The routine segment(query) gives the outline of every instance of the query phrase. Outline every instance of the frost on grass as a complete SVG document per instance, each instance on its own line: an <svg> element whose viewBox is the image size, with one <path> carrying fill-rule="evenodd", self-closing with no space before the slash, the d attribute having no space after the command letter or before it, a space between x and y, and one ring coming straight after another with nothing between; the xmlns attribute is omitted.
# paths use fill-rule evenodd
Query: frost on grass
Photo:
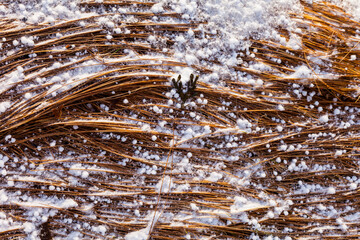
<svg viewBox="0 0 360 240"><path fill-rule="evenodd" d="M359 24L337 7L316 1L215 1L189 0L149 2L145 1L116 3L107 1L44 1L33 3L22 1L0 5L0 119L0 237L19 237L23 239L100 239L105 238L146 239L150 238L199 239L288 239L302 238L309 239L354 236L359 230L357 225L350 222L358 220L357 191L360 181L357 172L360 148L358 138L359 92L357 31ZM182 101L179 90L170 82L182 74L181 82L186 85L192 74L200 76L191 96ZM344 6L351 6L351 0L340 2Z"/></svg>

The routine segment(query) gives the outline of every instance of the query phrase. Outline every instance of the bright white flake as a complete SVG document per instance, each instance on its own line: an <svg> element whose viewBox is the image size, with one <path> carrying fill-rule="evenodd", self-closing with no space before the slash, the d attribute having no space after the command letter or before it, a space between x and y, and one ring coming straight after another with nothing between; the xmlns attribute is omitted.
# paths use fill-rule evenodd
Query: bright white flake
<svg viewBox="0 0 360 240"><path fill-rule="evenodd" d="M322 123L326 123L330 120L329 119L328 115L322 115L319 119L320 122Z"/></svg>

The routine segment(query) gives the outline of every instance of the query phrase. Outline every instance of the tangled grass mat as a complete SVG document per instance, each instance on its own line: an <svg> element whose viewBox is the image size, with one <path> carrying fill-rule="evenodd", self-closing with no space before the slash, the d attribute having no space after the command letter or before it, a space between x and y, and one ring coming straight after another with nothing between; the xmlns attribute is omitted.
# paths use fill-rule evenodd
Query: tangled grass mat
<svg viewBox="0 0 360 240"><path fill-rule="evenodd" d="M360 23L356 22L339 7L323 2L309 4L302 2L304 13L291 15L300 30L295 33L301 41L301 47L296 50L271 40L247 39L252 44L248 49L237 53L244 60L232 69L240 74L246 74L263 83L260 87L220 75L221 84L203 82L201 77L214 71L200 64L191 66L172 57L174 38L192 29L197 38L199 22L186 21L173 11L155 14L148 10L154 3L106 0L101 4L94 2L81 3L85 10L101 8L107 17L106 9L116 6L136 6L143 11L123 13L116 23L120 30L109 38L106 24L99 23L96 16L51 24L30 25L15 19L0 19L1 58L0 63L0 239L255 239L360 239L359 153L359 74L359 40ZM191 67L200 79L181 85L173 78L177 69ZM248 62L266 65L262 72L249 67ZM277 29L287 41L291 34L284 29ZM161 40L155 45L148 40L151 36ZM190 77L182 75L184 82ZM160 21L153 21L156 14ZM208 59L216 63L220 59Z"/></svg>

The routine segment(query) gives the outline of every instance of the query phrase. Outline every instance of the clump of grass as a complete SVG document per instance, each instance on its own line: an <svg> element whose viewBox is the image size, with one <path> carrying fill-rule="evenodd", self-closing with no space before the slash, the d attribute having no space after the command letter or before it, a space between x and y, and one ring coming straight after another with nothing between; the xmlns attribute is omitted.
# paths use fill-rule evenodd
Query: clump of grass
<svg viewBox="0 0 360 240"><path fill-rule="evenodd" d="M172 85L176 90L177 94L178 93L183 104L188 100L194 97L196 93L195 91L197 82L199 78L199 76L196 76L195 79L193 74L191 74L190 77L189 81L186 82L184 87L181 79L181 75L179 75L176 81L173 77L172 81Z"/></svg>
<svg viewBox="0 0 360 240"><path fill-rule="evenodd" d="M327 3L303 3L304 15L293 14L301 30L295 33L283 32L285 39L296 33L302 41L302 46L297 50L269 41L252 40L251 50L255 57L243 60L263 63L272 70L259 72L243 65L236 66L234 71L245 72L263 81L265 87L256 89L252 85L229 79L222 79L226 84L214 88L211 84L199 81L193 74L185 88L179 78L168 85L175 67L186 67L185 63L174 61L169 54L159 63L148 55L162 52L160 48L148 44L146 39L153 35L163 38L170 48L172 41L167 32L178 34L196 28L196 23L180 24L166 24L147 21L154 15L146 10L152 3L143 3L144 13L133 13L142 21L121 24L131 32L113 35L113 40L106 39L106 31L94 21L94 17L64 22L49 26L28 26L15 30L8 25L21 26L12 19L0 19L0 39L6 38L2 51L11 54L0 60L0 71L2 76L18 71L25 75L23 79L0 93L0 101L11 101L12 106L0 114L0 154L10 159L4 163L7 176L0 180L3 189L9 196L9 201L0 201L0 211L15 223L13 227L0 231L0 239L23 239L28 235L22 224L30 221L29 208L52 216L34 223L42 239L63 238L74 232L79 232L87 239L108 239L122 237L131 232L147 227L151 220L151 239L183 239L188 234L191 238L238 239L248 238L252 235L316 239L358 239L359 226L356 222L347 224L346 232L336 227L320 231L322 226L339 226L338 219L358 212L358 189L348 189L349 177L360 177L357 172L359 156L358 126L354 125L342 128L334 124L317 124L323 113L309 106L308 100L293 93L293 84L298 84L308 93L316 92L312 99L324 108L329 108L336 98L338 107L359 108L358 97L359 60L351 60L349 55L358 54L356 32L360 24L352 20L342 9ZM92 67L101 66L98 71L89 74L64 90L57 93L51 81L35 84L41 77L48 80L60 74L80 70L90 61ZM292 201L277 215L268 215L285 206L267 205L247 209L237 215L230 212L238 195L263 203L275 198L278 202ZM209 102L198 108L184 107L180 108L167 104L171 97L166 95L174 87L179 95L181 104L199 97ZM290 77L300 66L327 71L332 75L314 74L313 78ZM322 187L335 186L336 194L299 192L300 183ZM37 37L39 43L31 47L15 47L10 43L24 35ZM244 132L235 131L239 117L259 126L260 131ZM157 184L168 175L175 185L187 187L164 192L157 190ZM178 133L190 127L212 129L203 135L184 138ZM193 176L200 173L208 175L215 171L226 177L216 182ZM310 168L303 171L289 171L289 165L298 159ZM321 216L318 206L338 210L338 215ZM179 162L188 157L193 169L187 170ZM158 221L147 218L153 211L162 213ZM274 119L284 120L282 132L273 131L279 124ZM76 204L61 208L62 201L72 199ZM119 3L108 0L105 5L134 4L129 1ZM294 146L293 151L280 151L281 145ZM105 226L106 234L101 233L91 226ZM126 59L130 49L139 59ZM346 150L346 154L334 156L335 149ZM137 154L137 151L147 152L147 156L158 156L161 160ZM230 138L234 139L239 145L225 145ZM63 37L53 39L53 33L62 31ZM100 7L93 1L82 5L90 7ZM67 63L67 59L76 57L82 55L76 62ZM79 28L79 21L87 21L86 28ZM160 122L165 122L162 132L157 128ZM180 17L174 13L168 13L166 17ZM264 170L265 176L256 174L259 169ZM253 222L240 220L245 215ZM56 62L63 64L59 67L51 68ZM316 168L322 166L330 165L336 168ZM15 202L19 193L25 197ZM313 57L322 58L322 63L315 61ZM310 134L317 134L319 138L309 138ZM224 101L231 103L222 109ZM194 66L203 74L201 66ZM199 118L189 117L194 112ZM29 92L32 98L23 98ZM261 227L257 229L254 218ZM30 200L42 200L42 204Z"/></svg>

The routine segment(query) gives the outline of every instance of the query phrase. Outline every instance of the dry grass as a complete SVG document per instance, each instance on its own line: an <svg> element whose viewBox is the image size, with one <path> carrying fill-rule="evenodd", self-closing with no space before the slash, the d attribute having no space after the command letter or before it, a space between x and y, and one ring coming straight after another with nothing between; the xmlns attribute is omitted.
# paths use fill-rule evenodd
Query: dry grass
<svg viewBox="0 0 360 240"><path fill-rule="evenodd" d="M331 105L336 97L338 107L359 107L358 98L359 60L351 61L350 55L359 54L357 33L360 23L354 21L338 7L325 3L304 4L305 15L292 15L302 32L297 34L302 41L302 49L294 50L271 41L252 40L251 52L256 58L242 57L247 62L258 62L267 65L272 70L260 72L249 69L246 64L235 67L235 71L246 72L264 81L264 88L258 88L223 77L226 86L214 86L201 82L201 75L211 71L201 66L191 66L200 71L200 81L196 89L197 94L208 100L208 104L194 108L189 106L180 108L166 104L169 98L164 94L171 90L169 80L176 66L185 67L186 64L171 59L171 52L163 53L162 62L150 55L160 54L163 46L171 48L173 41L169 33L178 34L196 27L198 23L176 24L163 24L150 21L152 14L148 10L152 3L141 3L144 12L131 14L140 20L134 23L118 22L128 33L114 34L111 40L106 39L106 28L97 24L93 17L48 25L29 26L12 19L0 19L0 39L6 38L2 49L8 56L0 60L1 76L14 72L20 65L24 70L24 79L0 93L0 101L10 100L13 106L0 115L0 153L11 159L4 164L8 175L0 180L3 189L9 194L20 193L33 199L55 198L76 200L78 207L38 206L24 203L2 202L0 210L16 222L26 222L28 209L57 210L56 214L38 227L43 239L64 238L73 231L80 231L85 239L112 239L146 227L148 223L144 218L150 210L162 213L159 221L154 223L150 239L184 239L187 233L194 239L246 239L252 234L258 234L261 238L271 235L281 237L290 236L294 239L359 239L360 222L349 223L346 233L339 228L336 219L359 211L359 189L349 190L347 176L359 176L358 165L360 147L358 126L354 125L344 129L334 123L320 124L318 120L322 113L310 108L306 97L298 98L293 92L292 83L300 83L304 91L315 92L314 99L325 109ZM276 211L276 205L246 210L249 219L257 219L262 228L258 230L229 213L235 197L239 195L265 202L269 199L290 200L294 203L275 217L267 216L269 210ZM37 78L49 79L62 73L74 71L90 60L100 67L98 72L89 75L55 96L48 91L53 83L36 84ZM249 185L221 180L217 182L194 178L200 169L206 174L215 171L215 165L221 163L226 166L220 170L227 179L241 179L236 174L249 170ZM177 185L188 184L190 189L159 194L154 187L167 174ZM296 193L300 182L322 186L335 186L337 194ZM301 65L330 72L329 76L317 75L312 79L293 78L289 76ZM182 142L178 133L189 126L209 126L214 131ZM318 171L289 171L288 167L294 158L304 162L311 170L316 165L334 165L337 169ZM231 131L239 117L256 123L263 130L251 133ZM0 232L0 239L22 239L27 235L21 227ZM12 42L24 35L38 37L34 47L14 47ZM181 170L179 162L188 152L192 153L191 162L194 171ZM319 215L318 204L338 209L338 217ZM79 177L68 168L76 162L91 174L86 178ZM86 221L92 226L105 225L108 229L105 235L83 227ZM83 55L76 61L55 69L48 69L54 62L67 63L69 58L75 58L79 52ZM278 124L273 119L285 120L283 132L265 133L265 129L275 129ZM246 144L242 147L225 146L229 136L238 138L237 142ZM163 161L143 157L135 152L140 149L152 155L158 155ZM282 144L303 146L290 152L278 150ZM153 35L162 39L162 45L147 44L147 38ZM132 4L136 1L103 1L110 6ZM145 166L158 167L155 174L137 172ZM213 224L196 221L199 216L216 219ZM127 55L125 49L131 49L139 59L121 58ZM168 132L155 130L160 121L165 121ZM200 208L193 219L190 203L194 203ZM347 150L346 154L335 157L334 152L339 149ZM257 169L265 169L266 177L256 175ZM145 122L153 128L150 132L140 127ZM101 7L93 1L82 5L90 7ZM321 226L333 226L332 230L317 231ZM174 13L167 13L160 17L181 17ZM189 117L191 111L200 116L199 120ZM284 112L278 109L279 101L284 101ZM274 170L281 174L282 180L276 181ZM326 133L315 140L308 135ZM12 143L4 139L9 135L17 141ZM156 105L163 113L156 113L151 109ZM27 99L23 97L27 91L34 97ZM14 186L6 185L9 178L15 182ZM239 156L237 161L228 160L230 156ZM220 110L223 101L231 104ZM286 39L291 34L280 29ZM216 214L213 210L221 210L228 214ZM133 213L137 208L142 215L138 217ZM284 233L284 228L291 228L292 232ZM278 157L288 163L274 161ZM62 37L54 37L55 33L62 33ZM152 134L157 136L156 142L152 140ZM84 27L79 26L81 21L86 22ZM28 57L35 52L37 57ZM313 58L322 59L322 64ZM337 116L346 120L347 116ZM127 158L126 165L121 164ZM56 146L50 144L55 140ZM106 112L103 105L109 108Z"/></svg>

